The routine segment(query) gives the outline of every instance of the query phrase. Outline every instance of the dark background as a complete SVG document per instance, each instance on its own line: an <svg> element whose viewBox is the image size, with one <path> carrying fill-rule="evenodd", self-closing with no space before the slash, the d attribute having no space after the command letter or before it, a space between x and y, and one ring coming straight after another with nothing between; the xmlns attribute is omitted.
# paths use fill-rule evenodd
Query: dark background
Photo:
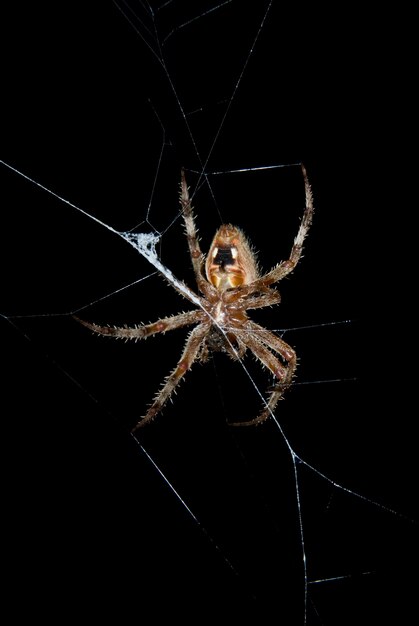
<svg viewBox="0 0 419 626"><path fill-rule="evenodd" d="M333 16L280 3L177 2L115 5L111 2L20 3L2 14L2 159L38 183L116 229L162 232L160 256L176 275L194 286L178 205L179 168L186 167L204 251L222 220L240 225L254 244L265 271L288 254L304 208L303 180L298 166L215 176L196 190L196 170L221 171L305 162L313 189L316 211L301 265L281 286L282 305L251 316L271 329L294 329L282 335L300 355L297 382L275 411L285 438L272 420L257 429L231 429L227 422L256 415L261 401L239 365L218 354L206 366L196 365L163 413L134 440L129 433L180 355L186 330L132 345L96 337L72 321L71 312L98 323L127 324L146 322L189 308L123 240L5 166L1 166L2 222L3 487L4 557L8 594L16 616L27 611L55 624L67 617L109 618L123 624L150 612L196 622L211 618L256 619L260 623L304 624L321 625L379 623L381 618L405 624L414 609L417 545L414 421L409 398L412 378L404 360L410 340L410 300L392 277L406 261L398 230L409 231L409 213L402 213L402 189L411 172L398 148L404 129L403 89L391 107L385 97L404 81L395 69L392 43L372 32L365 15L343 11ZM271 382L250 357L245 363L263 393ZM300 513L307 559L308 597L305 603ZM129 289L120 287L145 278ZM294 452L306 463L291 460Z"/></svg>

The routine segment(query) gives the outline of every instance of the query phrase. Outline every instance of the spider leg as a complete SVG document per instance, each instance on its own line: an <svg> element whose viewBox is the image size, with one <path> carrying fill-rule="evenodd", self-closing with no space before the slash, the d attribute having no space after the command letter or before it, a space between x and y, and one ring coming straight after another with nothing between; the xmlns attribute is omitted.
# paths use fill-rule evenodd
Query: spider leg
<svg viewBox="0 0 419 626"><path fill-rule="evenodd" d="M255 290L256 294L253 293L253 287L254 283L252 283L252 289L249 294L249 297L243 297L242 290L234 293L227 292L225 297L226 303L234 303L235 300L238 300L236 307L239 311L241 309L246 310L266 307L267 306L271 306L281 303L281 298L280 293L273 288L269 288L269 287L261 289L259 293ZM234 305L230 307L233 310Z"/></svg>
<svg viewBox="0 0 419 626"><path fill-rule="evenodd" d="M312 190L306 172L305 167L301 164L304 181L306 205L297 235L294 240L289 259L280 263L275 267L260 278L248 285L242 288L241 294L245 296L256 290L261 290L281 280L287 275L293 271L300 259L302 255L303 244L311 224L314 210Z"/></svg>
<svg viewBox="0 0 419 626"><path fill-rule="evenodd" d="M201 250L191 202L183 168L181 174L181 189L180 200L185 227L189 250L190 255L197 284L200 291L208 296L208 291L212 290L207 280L204 278L202 270L204 261L204 255Z"/></svg>
<svg viewBox="0 0 419 626"><path fill-rule="evenodd" d="M131 432L133 433L139 428L151 421L162 409L183 377L190 368L199 355L202 342L205 337L208 333L209 323L202 323L192 330L187 340L181 357L176 367L168 377L163 387L158 394L155 400L148 410L146 414L134 427Z"/></svg>
<svg viewBox="0 0 419 626"><path fill-rule="evenodd" d="M305 190L306 206L297 235L294 240L289 259L280 263L280 264L260 279L264 285L272 284L282 279L294 269L301 257L302 253L303 244L311 224L314 210L312 192L305 168L302 164L302 171L304 180Z"/></svg>
<svg viewBox="0 0 419 626"><path fill-rule="evenodd" d="M74 315L73 318L81 324L96 333L101 335L124 339L128 340L132 339L136 340L146 338L154 334L168 331L196 323L202 322L207 317L203 311L195 310L169 317L160 319L154 323L132 327L117 327L103 326L93 323L88 322Z"/></svg>
<svg viewBox="0 0 419 626"><path fill-rule="evenodd" d="M230 425L234 426L244 426L257 425L263 422L272 414L283 394L291 383L297 364L296 352L285 342L273 333L261 327L257 324L249 320L247 327L251 332L242 338L243 342L266 367L272 372L279 382L274 387L270 394L265 406L260 414L254 419L241 422L235 422ZM287 364L286 366L281 363L271 350L278 352Z"/></svg>

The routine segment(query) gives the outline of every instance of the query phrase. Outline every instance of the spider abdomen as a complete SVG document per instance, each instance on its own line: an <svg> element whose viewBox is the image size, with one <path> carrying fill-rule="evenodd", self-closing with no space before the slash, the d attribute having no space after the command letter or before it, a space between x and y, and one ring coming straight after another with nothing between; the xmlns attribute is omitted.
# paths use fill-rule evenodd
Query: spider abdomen
<svg viewBox="0 0 419 626"><path fill-rule="evenodd" d="M228 224L221 226L214 236L208 255L206 263L206 273L208 281L215 286L218 291L224 291L244 285L249 284L258 278L258 273L254 255L248 242L242 231L236 227Z"/></svg>

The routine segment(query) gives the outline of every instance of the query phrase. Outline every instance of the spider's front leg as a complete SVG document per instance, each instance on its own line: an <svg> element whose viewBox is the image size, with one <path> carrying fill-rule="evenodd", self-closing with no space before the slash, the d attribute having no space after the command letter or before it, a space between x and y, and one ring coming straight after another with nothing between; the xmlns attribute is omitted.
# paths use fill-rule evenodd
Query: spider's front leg
<svg viewBox="0 0 419 626"><path fill-rule="evenodd" d="M202 342L208 333L210 322L202 323L192 330L188 338L182 355L176 367L168 377L165 384L148 410L146 414L134 427L131 432L133 433L138 429L151 421L162 409L183 377L190 368L199 355Z"/></svg>
<svg viewBox="0 0 419 626"><path fill-rule="evenodd" d="M288 344L271 332L263 328L257 324L249 320L247 325L249 332L246 336L244 342L262 364L266 366L276 378L276 382L262 411L256 418L246 421L230 423L233 426L245 426L258 425L264 422L273 412L282 396L291 383L297 364L297 357L295 352ZM276 356L272 351L278 353L284 362L283 365Z"/></svg>

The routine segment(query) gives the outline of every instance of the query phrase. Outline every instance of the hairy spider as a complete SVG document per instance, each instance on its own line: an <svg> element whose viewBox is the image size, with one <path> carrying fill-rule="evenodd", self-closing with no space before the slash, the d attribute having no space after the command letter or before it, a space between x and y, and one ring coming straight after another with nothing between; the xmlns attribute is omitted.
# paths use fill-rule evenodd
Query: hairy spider
<svg viewBox="0 0 419 626"><path fill-rule="evenodd" d="M181 380L196 360L206 362L210 351L223 351L234 360L242 358L248 348L271 372L277 380L258 418L232 424L242 426L259 424L267 419L290 384L296 368L296 352L278 336L249 319L245 311L280 303L280 295L273 285L292 272L301 257L303 244L312 220L313 210L313 201L311 189L304 166L302 166L305 189L306 205L299 229L291 250L289 259L281 262L266 274L260 274L254 252L240 229L230 224L221 225L214 236L207 257L201 251L194 217L185 176L182 169L180 200L190 255L198 288L202 296L194 296L200 303L200 308L158 320L154 323L132 327L114 327L102 326L76 318L79 322L96 333L111 337L137 340L182 327L197 324L188 336L181 358L144 416L134 427L132 432L151 421L161 410Z"/></svg>

